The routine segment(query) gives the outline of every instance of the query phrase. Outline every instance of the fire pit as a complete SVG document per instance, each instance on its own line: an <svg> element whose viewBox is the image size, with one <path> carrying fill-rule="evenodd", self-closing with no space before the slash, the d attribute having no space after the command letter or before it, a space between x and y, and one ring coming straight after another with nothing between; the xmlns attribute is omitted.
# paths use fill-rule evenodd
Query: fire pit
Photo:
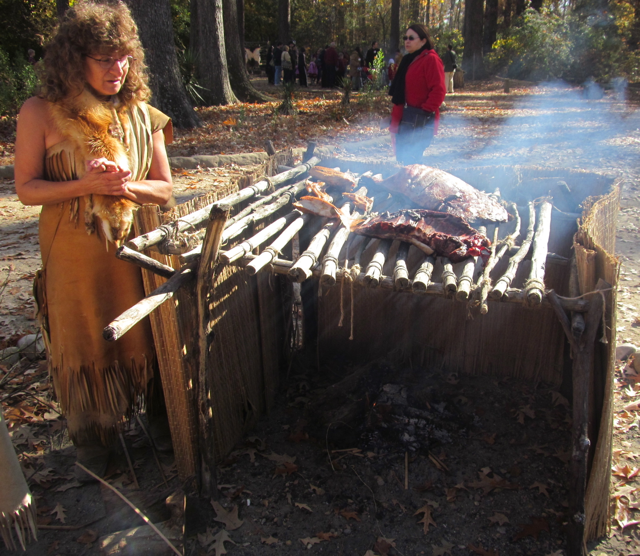
<svg viewBox="0 0 640 556"><path fill-rule="evenodd" d="M105 335L115 338L197 274L197 280L177 311L178 329L198 323L198 337L177 342L191 362L183 380L197 390L191 423L198 427L199 445L190 449L201 454L203 467L195 466L205 488L211 484L214 460L227 452L272 401L293 319L291 284L301 283L305 346L316 348L320 366L336 358L354 360L360 365L385 357L418 368L437 368L464 375L492 375L551 384L573 398L573 442L569 554L581 554L583 540L603 535L607 530L611 447L611 387L615 348L615 305L618 263L614 256L619 183L611 176L582 172L528 168L488 167L450 170L454 174L480 190L506 201L513 218L508 222L488 225L477 231L492 240L491 256L486 261L478 254L457 261L406 243L354 235L343 219L331 219L292 210L290 204L307 186L304 173L316 164L349 172L369 189L377 174L387 177L399 168L365 161L311 158L308 163L272 177L129 242L120 254L155 273L172 277L163 287L106 328ZM422 409L395 403L395 422L403 421L400 438L409 453L423 443L422 430L439 435L438 415ZM202 245L185 247L179 271L177 256L164 268L140 252L154 245L175 251L181 233L203 239ZM398 197L376 194L373 211L397 210ZM384 422L385 400L369 416ZM390 384L386 397L401 396L402 386ZM243 203L248 206L231 214L230 209Z"/></svg>

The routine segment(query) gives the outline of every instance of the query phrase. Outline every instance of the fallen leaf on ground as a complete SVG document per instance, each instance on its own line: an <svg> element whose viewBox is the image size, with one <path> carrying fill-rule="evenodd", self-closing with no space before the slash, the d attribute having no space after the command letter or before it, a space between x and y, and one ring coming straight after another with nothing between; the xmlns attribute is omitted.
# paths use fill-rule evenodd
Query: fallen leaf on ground
<svg viewBox="0 0 640 556"><path fill-rule="evenodd" d="M391 548L395 548L396 544L394 539L388 539L383 537L379 537L376 542L374 546L374 550L375 550L384 556L387 556Z"/></svg>
<svg viewBox="0 0 640 556"><path fill-rule="evenodd" d="M322 540L316 537L306 537L308 538L302 538L298 540L301 542L306 546L313 545L320 543Z"/></svg>
<svg viewBox="0 0 640 556"><path fill-rule="evenodd" d="M313 492L318 495L322 495L325 494L325 491L321 488L310 484L310 487Z"/></svg>
<svg viewBox="0 0 640 556"><path fill-rule="evenodd" d="M64 492L69 489L74 488L82 487L83 485L79 481L75 480L73 481L65 484L61 486L56 489L56 492Z"/></svg>
<svg viewBox="0 0 640 556"><path fill-rule="evenodd" d="M430 525L437 526L433 520L431 514L431 507L426 503L422 508L418 509L414 514L414 516L423 513L423 518L417 522L423 524L423 531L425 534L428 533Z"/></svg>
<svg viewBox="0 0 640 556"><path fill-rule="evenodd" d="M546 497L550 497L547 491L548 487L548 486L543 484L539 482L535 482L528 488L533 489L537 488L539 491L539 493L545 495Z"/></svg>
<svg viewBox="0 0 640 556"><path fill-rule="evenodd" d="M239 528L244 522L238 518L238 506L234 506L230 511L225 509L222 505L212 499L211 504L216 512L216 516L213 520L223 523L225 526L226 530L234 530Z"/></svg>
<svg viewBox="0 0 640 556"><path fill-rule="evenodd" d="M301 509L303 509L308 511L313 514L313 510L307 505L302 503L295 503L295 506Z"/></svg>
<svg viewBox="0 0 640 556"><path fill-rule="evenodd" d="M324 533L326 532L318 532L315 536L324 541L328 541L332 538L337 537L337 534L330 532Z"/></svg>
<svg viewBox="0 0 640 556"><path fill-rule="evenodd" d="M298 466L294 464L289 462L285 462L283 467L278 467L274 470L274 474L277 475L289 475L297 471L298 470Z"/></svg>
<svg viewBox="0 0 640 556"><path fill-rule="evenodd" d="M213 544L210 548L210 551L212 548L215 552L215 556L219 556L228 553L224 546L224 542L231 542L232 544L236 544L229 536L226 530L222 529L215 535Z"/></svg>
<svg viewBox="0 0 640 556"><path fill-rule="evenodd" d="M528 536L532 536L536 541L539 534L543 531L549 532L549 525L545 518L533 517L531 524L520 524L521 529L516 535L513 540L516 541L524 538Z"/></svg>
<svg viewBox="0 0 640 556"><path fill-rule="evenodd" d="M623 477L628 480L634 478L640 473L640 469L631 467L627 464L622 465L617 465L612 468L612 474L618 476Z"/></svg>
<svg viewBox="0 0 640 556"><path fill-rule="evenodd" d="M528 405L520 408L516 411L516 415L517 419L520 424L524 424L525 420L525 416L530 417L528 418L535 419L535 411L530 407L532 406Z"/></svg>
<svg viewBox="0 0 640 556"><path fill-rule="evenodd" d="M443 541L442 546L439 547L435 545L432 545L432 556L444 556L447 554L451 555L451 551L454 545L446 541Z"/></svg>
<svg viewBox="0 0 640 556"><path fill-rule="evenodd" d="M357 512L353 511L349 511L345 509L341 510L339 510L338 513L347 519L347 520L352 519L356 521L361 521L359 517L358 516Z"/></svg>
<svg viewBox="0 0 640 556"><path fill-rule="evenodd" d="M61 523L65 523L66 519L66 511L63 506L62 506L59 502L51 512L51 514L55 514L57 520L61 522Z"/></svg>
<svg viewBox="0 0 640 556"><path fill-rule="evenodd" d="M98 533L96 531L88 529L83 535L81 535L77 540L76 538L76 542L89 545L96 541L98 537Z"/></svg>
<svg viewBox="0 0 640 556"><path fill-rule="evenodd" d="M279 540L271 536L267 538L263 537L261 538L261 542L264 544L271 545L280 543L279 542Z"/></svg>
<svg viewBox="0 0 640 556"><path fill-rule="evenodd" d="M205 533L198 533L197 535L198 541L202 547L206 549L209 545L213 543L215 539L212 528L207 527Z"/></svg>
<svg viewBox="0 0 640 556"><path fill-rule="evenodd" d="M493 523L496 523L500 525L504 525L505 523L509 523L509 519L503 514L495 512L493 516L488 519Z"/></svg>

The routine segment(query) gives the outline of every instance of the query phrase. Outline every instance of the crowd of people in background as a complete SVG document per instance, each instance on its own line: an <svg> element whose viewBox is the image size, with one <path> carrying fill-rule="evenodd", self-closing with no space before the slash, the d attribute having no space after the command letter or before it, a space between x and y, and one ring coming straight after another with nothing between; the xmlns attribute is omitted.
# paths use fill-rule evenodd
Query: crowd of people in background
<svg viewBox="0 0 640 556"><path fill-rule="evenodd" d="M335 42L332 42L314 52L310 47L299 47L293 39L287 44L277 41L274 45L268 44L266 54L266 71L268 83L275 86L298 82L301 87L320 86L324 88L343 87L343 79L350 79L352 91L360 91L373 76L374 63L381 49L378 41L374 40L364 54L359 45L350 51L339 51ZM447 93L453 93L453 77L456 67L456 55L450 44L443 58ZM386 85L391 85L400 65L403 55L399 48L393 56L386 60L383 76Z"/></svg>

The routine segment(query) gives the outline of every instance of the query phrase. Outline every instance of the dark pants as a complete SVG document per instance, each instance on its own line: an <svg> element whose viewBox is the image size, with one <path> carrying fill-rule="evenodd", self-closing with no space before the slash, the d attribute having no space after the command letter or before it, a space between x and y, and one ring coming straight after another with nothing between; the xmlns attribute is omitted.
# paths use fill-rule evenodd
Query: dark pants
<svg viewBox="0 0 640 556"><path fill-rule="evenodd" d="M273 84L274 82L274 78L275 70L274 66L268 65L266 67L266 71L268 82L268 84Z"/></svg>
<svg viewBox="0 0 640 556"><path fill-rule="evenodd" d="M283 82L286 83L290 83L294 81L294 73L293 69L284 69L283 72Z"/></svg>
<svg viewBox="0 0 640 556"><path fill-rule="evenodd" d="M336 84L336 68L333 66L327 66L323 68L322 81L322 87L333 88Z"/></svg>
<svg viewBox="0 0 640 556"><path fill-rule="evenodd" d="M431 144L434 134L434 124L431 122L424 126L407 132L402 130L396 135L395 144L396 158L398 162L406 166L407 165L423 163L422 156L425 149Z"/></svg>
<svg viewBox="0 0 640 556"><path fill-rule="evenodd" d="M299 79L300 85L306 87L307 85L308 87L306 70L303 65L303 67L299 67Z"/></svg>

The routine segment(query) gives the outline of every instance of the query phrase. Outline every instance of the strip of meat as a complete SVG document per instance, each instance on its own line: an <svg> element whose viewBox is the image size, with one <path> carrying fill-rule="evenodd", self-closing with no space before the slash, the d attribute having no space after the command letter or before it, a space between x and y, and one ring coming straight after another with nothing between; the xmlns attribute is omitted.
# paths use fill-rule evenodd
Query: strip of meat
<svg viewBox="0 0 640 556"><path fill-rule="evenodd" d="M423 165L416 164L407 166L389 178L376 182L392 192L401 193L423 209L446 212L465 219L470 222L485 221L503 222L508 220L508 214L505 208L486 194L476 189L462 180L444 171Z"/></svg>
<svg viewBox="0 0 640 556"><path fill-rule="evenodd" d="M320 166L315 166L309 169L309 174L316 179L325 182L328 187L337 187L344 191L351 191L355 188L356 183L350 175L336 170Z"/></svg>
<svg viewBox="0 0 640 556"><path fill-rule="evenodd" d="M481 256L486 262L491 252L491 243L488 238L473 228L463 219L453 215L440 212L419 209L415 210L409 210L405 209L394 213L383 213L353 227L352 231L361 235L385 239L397 239L411 243L418 247L425 246L435 254L441 256L448 257L453 264L473 256Z"/></svg>

